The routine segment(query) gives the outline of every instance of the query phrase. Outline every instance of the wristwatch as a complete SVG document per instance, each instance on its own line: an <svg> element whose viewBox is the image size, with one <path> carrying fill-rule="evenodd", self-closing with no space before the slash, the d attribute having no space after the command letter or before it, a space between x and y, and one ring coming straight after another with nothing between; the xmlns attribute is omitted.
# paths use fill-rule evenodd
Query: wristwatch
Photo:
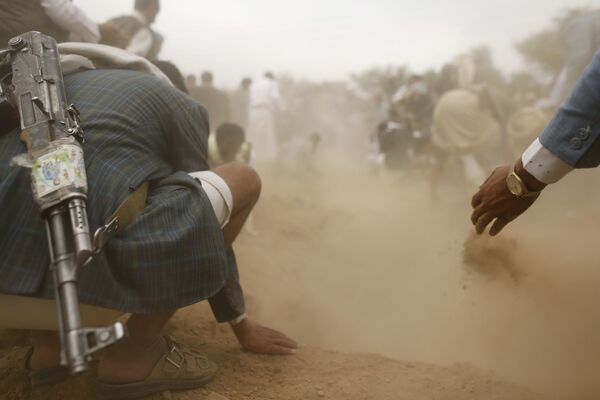
<svg viewBox="0 0 600 400"><path fill-rule="evenodd" d="M535 197L540 195L541 191L530 191L526 186L524 182L521 177L517 174L513 167L513 171L507 176L506 181L507 186L510 192L515 196L520 198L523 197Z"/></svg>

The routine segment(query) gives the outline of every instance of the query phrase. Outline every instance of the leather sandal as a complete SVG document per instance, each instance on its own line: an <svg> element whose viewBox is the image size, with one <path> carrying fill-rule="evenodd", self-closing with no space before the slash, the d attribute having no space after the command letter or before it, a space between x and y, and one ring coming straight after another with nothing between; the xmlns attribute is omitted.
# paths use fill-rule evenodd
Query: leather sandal
<svg viewBox="0 0 600 400"><path fill-rule="evenodd" d="M30 383L32 387L36 387L55 384L65 380L70 376L68 368L62 366L58 366L41 369L32 369L30 365L31 358L34 350L32 346L25 355L25 369Z"/></svg>
<svg viewBox="0 0 600 400"><path fill-rule="evenodd" d="M167 337L164 337L169 349L157 363L150 374L144 381L125 384L113 384L95 381L95 391L100 399L105 400L135 399L166 391L188 390L204 386L215 378L217 370L216 364L197 352L184 348Z"/></svg>

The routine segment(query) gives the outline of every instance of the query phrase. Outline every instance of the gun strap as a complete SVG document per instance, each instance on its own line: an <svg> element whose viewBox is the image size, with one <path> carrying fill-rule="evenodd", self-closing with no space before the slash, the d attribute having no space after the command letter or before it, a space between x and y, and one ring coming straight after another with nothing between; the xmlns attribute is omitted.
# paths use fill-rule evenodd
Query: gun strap
<svg viewBox="0 0 600 400"><path fill-rule="evenodd" d="M108 220L108 222L97 230L94 235L94 246L95 252L99 252L106 243L115 236L126 229L129 224L139 215L143 212L146 202L149 184L148 182L145 182L140 186L124 200Z"/></svg>

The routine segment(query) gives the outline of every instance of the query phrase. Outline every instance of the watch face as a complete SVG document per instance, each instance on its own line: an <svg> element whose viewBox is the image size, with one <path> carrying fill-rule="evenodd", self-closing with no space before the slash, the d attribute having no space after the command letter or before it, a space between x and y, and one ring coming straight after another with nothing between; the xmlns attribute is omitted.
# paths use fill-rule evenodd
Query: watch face
<svg viewBox="0 0 600 400"><path fill-rule="evenodd" d="M508 188L511 193L516 196L522 196L524 191L520 181L519 180L514 174L515 173L511 173L507 178L506 180Z"/></svg>

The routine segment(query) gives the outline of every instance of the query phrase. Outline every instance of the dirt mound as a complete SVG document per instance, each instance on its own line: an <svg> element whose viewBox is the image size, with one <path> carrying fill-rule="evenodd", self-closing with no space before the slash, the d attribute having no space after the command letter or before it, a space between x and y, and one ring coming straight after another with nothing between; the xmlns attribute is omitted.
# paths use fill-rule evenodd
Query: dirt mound
<svg viewBox="0 0 600 400"><path fill-rule="evenodd" d="M193 391L158 395L152 399L170 398L185 400L208 399L214 392L231 400L265 399L280 400L332 399L347 400L371 399L375 400L392 399L480 400L487 399L534 400L542 398L527 390L499 380L493 375L465 365L443 367L422 363L401 362L375 355L359 354L343 354L311 348L302 348L296 356L286 357L259 356L241 352L228 327L215 324L206 306L198 305L179 312L168 328L169 333L182 343L196 347L208 355L220 365L220 371L216 380L205 388ZM89 379L79 378L54 387L30 391L26 382L22 359L26 350L22 345L24 336L2 333L4 347L0 351L0 392L3 399L13 400L30 399L35 400L94 399Z"/></svg>

